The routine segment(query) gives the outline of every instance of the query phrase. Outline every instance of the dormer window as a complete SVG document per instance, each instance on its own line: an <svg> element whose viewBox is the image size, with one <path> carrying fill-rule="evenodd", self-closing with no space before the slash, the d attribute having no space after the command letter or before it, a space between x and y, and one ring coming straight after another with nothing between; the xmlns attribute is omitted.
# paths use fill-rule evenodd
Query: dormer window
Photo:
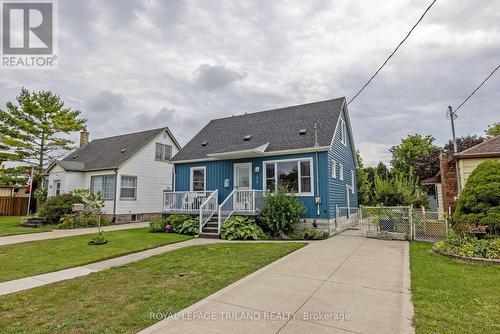
<svg viewBox="0 0 500 334"><path fill-rule="evenodd" d="M249 141L252 137L252 135L247 135L243 137L244 142L245 141Z"/></svg>
<svg viewBox="0 0 500 334"><path fill-rule="evenodd" d="M299 131L299 135L305 135L307 133L307 129L300 129Z"/></svg>
<svg viewBox="0 0 500 334"><path fill-rule="evenodd" d="M206 145L207 147L208 141L203 141L201 144L201 146L205 147Z"/></svg>

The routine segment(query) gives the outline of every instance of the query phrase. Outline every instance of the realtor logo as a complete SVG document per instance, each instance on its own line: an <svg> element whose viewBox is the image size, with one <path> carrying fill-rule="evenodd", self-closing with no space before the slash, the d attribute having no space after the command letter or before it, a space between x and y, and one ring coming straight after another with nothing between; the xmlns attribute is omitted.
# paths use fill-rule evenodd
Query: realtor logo
<svg viewBox="0 0 500 334"><path fill-rule="evenodd" d="M2 28L2 68L54 68L57 64L57 57L55 53L56 45L55 33L56 29L56 2L51 0L23 2L5 0L0 2L1 6Z"/></svg>

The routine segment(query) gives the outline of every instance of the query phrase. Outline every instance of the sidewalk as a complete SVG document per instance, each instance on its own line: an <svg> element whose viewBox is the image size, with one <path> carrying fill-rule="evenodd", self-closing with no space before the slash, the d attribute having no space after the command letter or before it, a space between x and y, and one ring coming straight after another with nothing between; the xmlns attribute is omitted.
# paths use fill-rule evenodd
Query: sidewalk
<svg viewBox="0 0 500 334"><path fill-rule="evenodd" d="M127 264L178 249L191 246L209 244L226 241L218 239L210 239L196 238L185 241L167 245L107 260L86 265L44 274L4 282L0 283L0 296L60 281L87 275L91 273L105 270L110 268Z"/></svg>
<svg viewBox="0 0 500 334"><path fill-rule="evenodd" d="M93 228L85 228L66 230L58 230L58 229L48 232L33 233L8 236L0 237L0 246L32 241L46 240L51 239L73 236L88 234L97 233L97 228L95 227ZM129 229L141 228L150 226L148 222L142 222L140 223L132 223L126 224L105 226L101 227L101 231L113 231Z"/></svg>
<svg viewBox="0 0 500 334"><path fill-rule="evenodd" d="M366 239L351 231L346 232L324 241L313 243L267 266L191 306L168 319L163 320L144 330L140 334L163 333L356 333L411 333L412 306L410 296L409 251L407 242Z"/></svg>

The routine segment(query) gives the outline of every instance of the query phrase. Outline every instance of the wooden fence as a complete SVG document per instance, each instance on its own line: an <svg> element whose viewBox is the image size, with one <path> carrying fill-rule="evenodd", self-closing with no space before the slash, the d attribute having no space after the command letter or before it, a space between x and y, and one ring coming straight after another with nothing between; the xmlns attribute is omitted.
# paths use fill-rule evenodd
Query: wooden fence
<svg viewBox="0 0 500 334"><path fill-rule="evenodd" d="M28 206L28 197L0 197L0 216L21 216L26 215Z"/></svg>

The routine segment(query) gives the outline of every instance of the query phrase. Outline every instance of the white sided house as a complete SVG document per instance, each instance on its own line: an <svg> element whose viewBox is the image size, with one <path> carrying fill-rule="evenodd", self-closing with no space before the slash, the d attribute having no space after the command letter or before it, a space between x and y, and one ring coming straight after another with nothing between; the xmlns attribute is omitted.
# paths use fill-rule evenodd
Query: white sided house
<svg viewBox="0 0 500 334"><path fill-rule="evenodd" d="M80 143L80 148L73 152L63 159L52 163L47 170L47 179L48 196L55 196L81 188L91 189L92 192L101 192L105 201L104 213L110 217L114 222L138 222L150 219L161 214L162 208L163 191L173 190L173 169L169 159L180 150L180 146L168 128L166 127L146 131L93 140L88 142L89 133L85 130L81 132Z"/></svg>

